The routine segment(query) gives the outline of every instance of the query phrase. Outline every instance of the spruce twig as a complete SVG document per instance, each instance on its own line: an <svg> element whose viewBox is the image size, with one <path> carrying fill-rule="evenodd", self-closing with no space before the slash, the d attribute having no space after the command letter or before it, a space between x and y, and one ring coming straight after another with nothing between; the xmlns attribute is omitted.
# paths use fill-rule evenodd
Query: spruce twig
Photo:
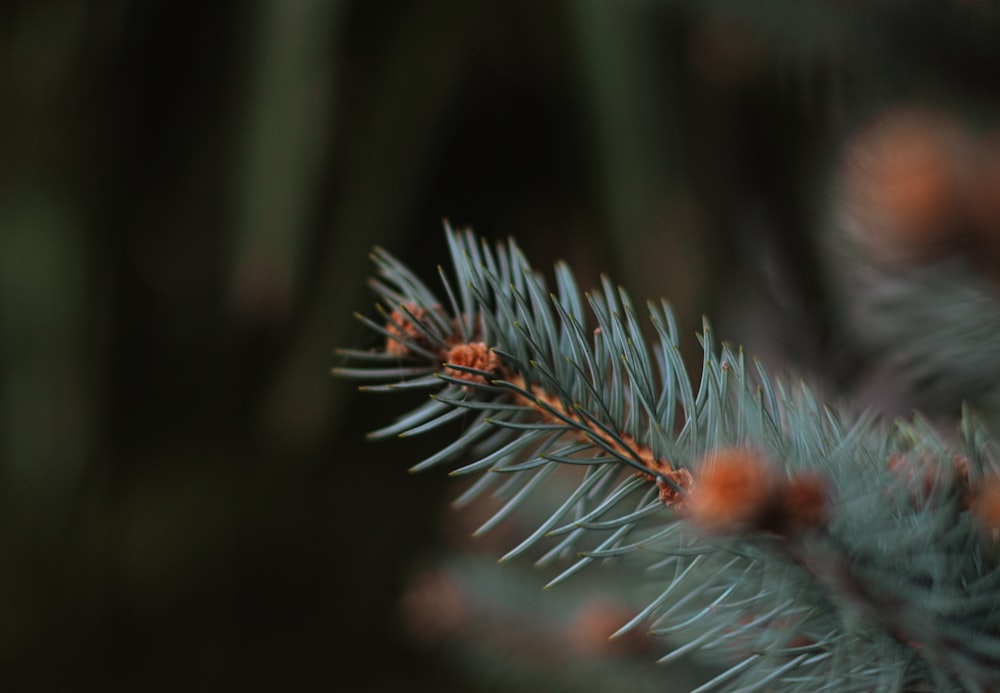
<svg viewBox="0 0 1000 693"><path fill-rule="evenodd" d="M577 554L550 586L560 583L595 560L626 559L621 569L640 570L665 587L620 633L651 618L653 633L668 636L677 646L664 661L692 651L712 651L732 667L709 684L729 690L772 688L831 690L990 690L1000 683L1000 584L995 537L1000 516L995 443L967 411L955 443L942 442L922 421L889 423L820 406L805 385L788 386L725 345L716 345L707 321L701 339L706 357L696 391L679 359L677 327L667 304L647 304L658 341L648 345L628 293L603 278L600 292L582 295L566 265L556 267L556 291L551 294L512 241L492 247L469 232L446 230L455 279L440 269L445 302L385 250L373 252L378 277L372 282L383 324L361 318L384 342L372 352L343 351L347 364L334 373L384 384L364 386L378 392L434 387L432 399L371 436L419 435L460 418L469 423L446 448L413 466L414 472L451 463L456 473L480 475L461 501L466 504L490 489L503 503L479 531L494 527L550 482L558 468L577 470L576 482L553 511L504 558L522 554L550 537L558 543L541 560ZM585 305L597 326L588 329Z"/></svg>

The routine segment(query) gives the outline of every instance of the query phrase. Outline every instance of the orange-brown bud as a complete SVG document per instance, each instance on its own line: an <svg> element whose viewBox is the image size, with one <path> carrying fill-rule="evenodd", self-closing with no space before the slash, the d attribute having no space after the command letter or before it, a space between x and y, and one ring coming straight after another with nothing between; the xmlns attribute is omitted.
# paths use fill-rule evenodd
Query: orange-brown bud
<svg viewBox="0 0 1000 693"><path fill-rule="evenodd" d="M988 536L995 540L1000 539L1000 477L994 476L985 481L977 488L971 492L971 500L969 506L969 512Z"/></svg>
<svg viewBox="0 0 1000 693"><path fill-rule="evenodd" d="M387 353L402 356L410 356L410 351L403 340L410 340L422 347L433 350L430 341L421 329L414 324L414 318L421 323L427 322L428 310L411 303L405 305L406 311L400 308L392 311L385 327L391 336L387 337L385 349Z"/></svg>
<svg viewBox="0 0 1000 693"><path fill-rule="evenodd" d="M829 503L827 487L825 481L813 475L803 474L787 480L779 494L777 520L783 524L783 528L774 528L782 533L794 532L811 529L818 529L826 525L829 519Z"/></svg>
<svg viewBox="0 0 1000 693"><path fill-rule="evenodd" d="M882 115L861 130L846 147L842 176L844 200L849 210L860 222L859 229L864 235L860 240L881 256L912 261L932 259L952 247L963 228L966 182L972 167L969 138L962 128L943 115L914 108L898 108Z"/></svg>
<svg viewBox="0 0 1000 693"><path fill-rule="evenodd" d="M447 363L468 368L472 368L498 376L502 371L502 364L499 358L490 348L487 344L480 342L454 345L449 351L446 358ZM483 376L448 367L444 370L447 375L467 381L471 383L487 384L487 379Z"/></svg>
<svg viewBox="0 0 1000 693"><path fill-rule="evenodd" d="M748 530L758 524L766 515L772 503L777 486L776 479L769 465L758 452L746 448L726 448L710 453L699 466L697 479L683 506L688 519L705 530L722 533Z"/></svg>
<svg viewBox="0 0 1000 693"><path fill-rule="evenodd" d="M661 473L662 477L672 482L683 491L689 490L693 485L694 481L692 476L688 470L683 468L670 469ZM663 480L658 480L657 483L659 490L659 500L669 507L676 505L684 501L685 497L672 486Z"/></svg>
<svg viewBox="0 0 1000 693"><path fill-rule="evenodd" d="M699 467L697 480L682 507L688 519L709 533L764 532L790 537L805 531L820 529L827 524L829 517L828 491L825 481L814 475L805 473L786 478L777 474L773 466L757 451L746 448L724 448L708 455Z"/></svg>

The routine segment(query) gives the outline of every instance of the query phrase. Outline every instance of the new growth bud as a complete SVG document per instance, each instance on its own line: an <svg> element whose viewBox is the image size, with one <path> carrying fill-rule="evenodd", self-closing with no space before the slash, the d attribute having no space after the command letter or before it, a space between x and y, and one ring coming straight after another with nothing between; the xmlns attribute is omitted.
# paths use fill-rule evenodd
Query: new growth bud
<svg viewBox="0 0 1000 693"><path fill-rule="evenodd" d="M495 353L483 341L466 344L457 344L449 350L446 360L448 364L470 368L496 375L500 374L502 370L502 363ZM447 375L474 383L487 384L487 377L449 367L446 367L444 371Z"/></svg>
<svg viewBox="0 0 1000 693"><path fill-rule="evenodd" d="M706 532L717 534L763 532L787 536L824 527L828 518L828 497L825 483L817 477L805 474L788 477L780 476L770 462L759 452L749 448L735 447L719 449L706 456L697 469L697 480L683 506L687 518Z"/></svg>
<svg viewBox="0 0 1000 693"><path fill-rule="evenodd" d="M969 512L979 525L987 536L995 540L1000 538L1000 477L995 476L988 479L978 488L972 492L969 507Z"/></svg>

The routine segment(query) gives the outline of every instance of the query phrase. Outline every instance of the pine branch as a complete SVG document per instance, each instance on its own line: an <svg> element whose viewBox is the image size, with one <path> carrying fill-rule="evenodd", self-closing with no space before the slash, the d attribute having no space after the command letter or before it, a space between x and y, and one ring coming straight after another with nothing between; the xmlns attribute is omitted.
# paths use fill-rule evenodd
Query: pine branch
<svg viewBox="0 0 1000 693"><path fill-rule="evenodd" d="M459 502L469 503L490 490L502 506L478 531L494 528L542 488L574 479L561 501L504 560L554 542L538 563L562 562L566 569L548 584L556 585L596 560L615 559L664 587L616 636L644 623L677 644L662 662L696 651L712 651L732 666L702 689L753 690L990 690L1000 682L1000 579L995 542L1000 521L1000 500L995 443L967 411L954 442L943 441L921 419L893 424L820 406L804 384L788 386L725 344L717 345L707 321L701 338L705 361L696 391L679 356L677 326L668 304L646 304L656 340L648 344L634 306L625 291L604 278L599 293L581 294L568 267L557 264L552 294L513 242L492 247L470 234L447 230L454 280L440 267L444 301L387 251L374 251L379 322L358 316L383 342L374 351L342 350L348 364L334 373L364 380L367 392L433 390L429 400L370 437L413 436L462 420L464 429L445 448L414 465L413 472L449 464L453 473L478 476Z"/></svg>

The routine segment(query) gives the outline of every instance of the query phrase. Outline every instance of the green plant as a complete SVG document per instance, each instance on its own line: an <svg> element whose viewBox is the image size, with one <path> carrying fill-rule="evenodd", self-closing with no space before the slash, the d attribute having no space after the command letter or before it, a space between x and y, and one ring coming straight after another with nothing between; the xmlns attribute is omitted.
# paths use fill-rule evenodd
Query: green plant
<svg viewBox="0 0 1000 693"><path fill-rule="evenodd" d="M504 559L546 546L540 564L566 562L551 587L597 560L612 559L658 586L655 594L615 636L642 625L675 643L663 662L697 651L709 652L729 667L698 690L993 690L1000 681L1000 574L995 538L1000 519L996 445L971 412L966 410L954 439L945 439L920 418L894 422L819 405L805 384L787 385L725 343L717 345L707 322L700 338L705 353L701 377L694 387L678 354L678 331L667 303L647 303L647 312L657 339L648 345L638 313L625 291L604 278L599 293L581 294L567 265L557 264L552 294L513 242L496 245L447 229L454 275L441 271L443 300L390 254L378 248L373 255L380 321L358 316L383 341L376 350L340 350L349 363L334 372L366 381L363 390L379 393L431 390L430 399L370 437L413 436L449 425L462 425L448 446L413 466L413 472L450 464L454 475L475 475L462 503L491 492L504 502L481 530L497 525L548 484L573 479L560 501Z"/></svg>

